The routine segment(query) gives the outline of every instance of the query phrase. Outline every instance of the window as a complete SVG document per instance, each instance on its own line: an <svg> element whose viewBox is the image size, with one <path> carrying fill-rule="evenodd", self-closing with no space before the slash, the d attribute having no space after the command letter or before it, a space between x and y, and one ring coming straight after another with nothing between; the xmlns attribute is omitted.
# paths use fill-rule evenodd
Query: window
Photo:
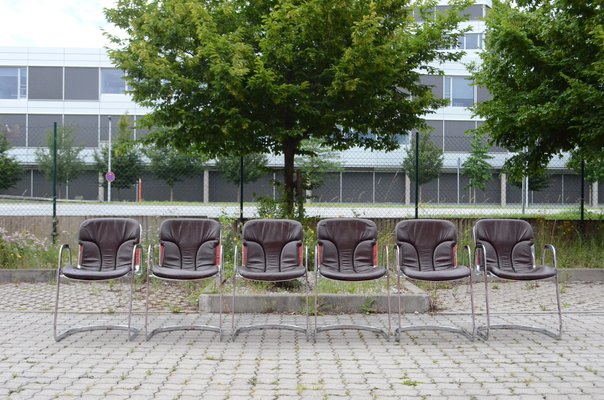
<svg viewBox="0 0 604 400"><path fill-rule="evenodd" d="M126 83L124 79L124 72L120 70L112 68L101 68L101 94L123 94L126 89Z"/></svg>
<svg viewBox="0 0 604 400"><path fill-rule="evenodd" d="M27 96L27 68L21 67L0 67L0 99L25 99Z"/></svg>
<svg viewBox="0 0 604 400"><path fill-rule="evenodd" d="M469 107L473 106L475 101L474 92L474 87L470 85L472 83L470 79L466 77L445 77L444 98L450 100L450 105L454 107Z"/></svg>
<svg viewBox="0 0 604 400"><path fill-rule="evenodd" d="M482 44L482 34L480 33L466 33L464 37L465 41L465 49L480 49L483 47Z"/></svg>
<svg viewBox="0 0 604 400"><path fill-rule="evenodd" d="M441 50L468 50L483 49L483 33L466 33L457 37L457 43L449 47L441 48Z"/></svg>

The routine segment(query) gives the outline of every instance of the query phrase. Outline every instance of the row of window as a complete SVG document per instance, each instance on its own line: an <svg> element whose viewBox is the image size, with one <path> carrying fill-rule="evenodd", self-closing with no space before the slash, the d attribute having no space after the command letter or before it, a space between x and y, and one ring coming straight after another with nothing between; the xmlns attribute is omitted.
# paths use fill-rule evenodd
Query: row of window
<svg viewBox="0 0 604 400"><path fill-rule="evenodd" d="M113 68L63 67L0 67L0 99L10 99L17 100L21 99L40 100L98 100L101 94L123 94L127 89L123 71Z"/></svg>
<svg viewBox="0 0 604 400"><path fill-rule="evenodd" d="M467 32L463 35L458 36L456 44L452 46L444 48L440 50L467 50L484 49L484 33L479 33Z"/></svg>
<svg viewBox="0 0 604 400"><path fill-rule="evenodd" d="M425 75L420 77L420 82L425 85L431 87L435 97L439 98L448 99L450 107L472 107L475 103L489 100L491 97L488 91L482 87L474 86L472 78L465 76L451 76Z"/></svg>
<svg viewBox="0 0 604 400"><path fill-rule="evenodd" d="M123 71L113 68L39 67L0 67L0 99L60 100L99 100L99 96L103 94L122 94L127 90ZM466 77L458 76L422 76L422 83L433 86L435 95L439 98L448 99L452 107L471 107L477 101L481 101L481 91L472 85L472 81Z"/></svg>
<svg viewBox="0 0 604 400"><path fill-rule="evenodd" d="M23 114L0 114L0 134L7 138L11 145L17 147L47 147L47 137L51 133L54 121L61 125L73 130L75 145L86 147L97 147L108 139L108 132L109 126L108 115L79 115ZM431 129L433 141L445 151L470 151L470 137L465 133L478 127L482 122L470 120L463 121L445 120L428 120L427 124ZM141 138L149 132L145 129L136 128L136 122L140 116L129 116L133 130L133 138ZM112 115L112 137L117 135L117 127L120 115ZM397 139L401 145L409 144L410 135L399 135ZM500 149L491 149L491 151L503 151Z"/></svg>

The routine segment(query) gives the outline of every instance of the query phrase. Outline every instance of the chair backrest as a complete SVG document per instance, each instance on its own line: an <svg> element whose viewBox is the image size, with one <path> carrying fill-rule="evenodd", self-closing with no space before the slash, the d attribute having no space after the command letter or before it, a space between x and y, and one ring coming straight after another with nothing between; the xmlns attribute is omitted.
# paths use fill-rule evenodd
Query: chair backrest
<svg viewBox="0 0 604 400"><path fill-rule="evenodd" d="M78 263L82 269L94 271L101 271L114 270L119 268L131 266L133 259L133 250L134 246L140 243L141 232L140 231L140 225L135 219L119 218L100 218L86 220L81 223L78 236L78 241L80 246L80 250Z"/></svg>
<svg viewBox="0 0 604 400"><path fill-rule="evenodd" d="M159 231L160 247L160 266L167 268L189 270L196 270L202 268L214 266L219 263L220 225L218 221L207 219L170 219L162 221Z"/></svg>
<svg viewBox="0 0 604 400"><path fill-rule="evenodd" d="M457 264L456 259L457 231L455 226L452 222L443 220L419 220L405 220L398 223L395 229L396 243L399 250L398 264L400 268L404 267L422 271L434 271L452 268Z"/></svg>
<svg viewBox="0 0 604 400"><path fill-rule="evenodd" d="M322 219L317 225L317 236L320 254L319 261L322 269L331 270L335 272L352 274L370 271L376 264L377 227L373 221L365 219L350 218Z"/></svg>
<svg viewBox="0 0 604 400"><path fill-rule="evenodd" d="M253 271L270 273L275 272L286 272L302 266L302 257L303 229L300 223L292 220L274 219L260 219L258 220L251 220L245 223L243 229L244 258L243 262L245 267Z"/></svg>
<svg viewBox="0 0 604 400"><path fill-rule="evenodd" d="M520 272L533 269L535 263L533 233L531 225L527 221L512 219L485 219L477 221L473 229L475 245L481 244L485 247L488 267L495 267L505 271ZM479 260L481 265L483 260Z"/></svg>

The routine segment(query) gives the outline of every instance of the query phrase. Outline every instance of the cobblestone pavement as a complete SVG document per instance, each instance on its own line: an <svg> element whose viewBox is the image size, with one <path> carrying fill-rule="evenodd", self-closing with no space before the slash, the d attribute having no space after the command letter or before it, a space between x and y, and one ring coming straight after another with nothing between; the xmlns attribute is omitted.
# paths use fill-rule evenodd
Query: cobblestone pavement
<svg viewBox="0 0 604 400"><path fill-rule="evenodd" d="M569 283L563 286L562 301L565 306L563 340L557 341L541 334L517 331L493 331L490 341L469 341L460 335L443 332L413 332L402 336L400 343L389 341L370 332L338 331L319 333L316 343L306 341L304 335L288 331L259 331L240 334L235 342L220 339L215 333L179 332L159 334L146 342L141 334L128 343L125 332L101 331L75 334L56 344L52 336L52 306L54 291L50 284L0 284L0 399L259 399L402 399L406 398L497 399L604 399L604 317L602 284ZM534 324L556 329L556 316L545 309L553 291L546 281L537 287L503 283L490 292L497 322ZM99 299L107 291L120 289L101 286L84 296L82 290L67 286L64 309L69 311L60 315L60 330L73 325L126 320L120 305L101 313L75 313L78 304L90 312L95 304L105 307ZM471 328L464 286L434 291L441 309L437 314L404 315L405 323L450 324ZM170 313L174 306L158 300L150 321L153 328L163 323L218 323L218 314ZM387 315L321 315L318 323L361 323L387 327ZM304 324L304 317L297 315L244 314L236 316L236 324L289 322ZM143 326L140 298L133 321L136 326ZM505 299L512 294L522 299L507 313L509 302ZM482 308L481 285L475 285L477 308ZM178 295L159 290L162 298L174 300ZM225 332L231 334L230 318L225 316ZM478 314L478 322L484 322L484 314Z"/></svg>

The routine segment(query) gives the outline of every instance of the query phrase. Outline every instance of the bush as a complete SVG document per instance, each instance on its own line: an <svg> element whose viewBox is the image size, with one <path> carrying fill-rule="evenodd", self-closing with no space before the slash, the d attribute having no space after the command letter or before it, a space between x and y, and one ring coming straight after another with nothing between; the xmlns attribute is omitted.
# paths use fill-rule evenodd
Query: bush
<svg viewBox="0 0 604 400"><path fill-rule="evenodd" d="M47 240L42 240L27 231L15 232L10 234L4 229L0 227L0 269L25 269L48 268L55 268L58 253Z"/></svg>

